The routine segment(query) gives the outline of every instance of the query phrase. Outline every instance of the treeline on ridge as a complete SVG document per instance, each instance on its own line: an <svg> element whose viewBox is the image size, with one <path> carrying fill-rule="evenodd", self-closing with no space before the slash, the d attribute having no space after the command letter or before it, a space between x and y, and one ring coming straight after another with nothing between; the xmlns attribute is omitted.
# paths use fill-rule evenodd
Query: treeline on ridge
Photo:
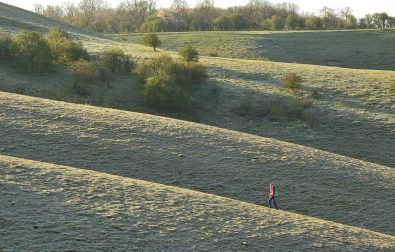
<svg viewBox="0 0 395 252"><path fill-rule="evenodd" d="M98 32L113 33L146 32L171 32L194 31L233 30L288 30L303 29L310 30L333 29L382 29L395 27L395 18L384 12L380 13L367 14L363 17L358 19L350 8L346 7L338 11L327 7L322 8L319 15L300 12L297 4L284 2L279 4L273 4L265 0L250 0L246 5L231 7L226 9L214 7L214 0L200 0L194 8L188 6L187 0L173 0L170 7L157 9L155 0L123 0L117 8L112 8L103 0L81 0L77 5L67 1L61 5L48 5L36 4L34 8L35 12L51 18Z"/></svg>

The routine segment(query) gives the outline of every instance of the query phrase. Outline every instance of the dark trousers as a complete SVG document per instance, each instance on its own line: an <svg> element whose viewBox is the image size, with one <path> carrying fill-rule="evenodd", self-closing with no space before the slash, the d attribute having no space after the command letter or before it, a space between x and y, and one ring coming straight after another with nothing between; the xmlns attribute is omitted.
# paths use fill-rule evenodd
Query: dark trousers
<svg viewBox="0 0 395 252"><path fill-rule="evenodd" d="M268 202L270 208L272 208L272 201L276 209L278 209L278 207L275 200L275 197L274 196L270 198Z"/></svg>

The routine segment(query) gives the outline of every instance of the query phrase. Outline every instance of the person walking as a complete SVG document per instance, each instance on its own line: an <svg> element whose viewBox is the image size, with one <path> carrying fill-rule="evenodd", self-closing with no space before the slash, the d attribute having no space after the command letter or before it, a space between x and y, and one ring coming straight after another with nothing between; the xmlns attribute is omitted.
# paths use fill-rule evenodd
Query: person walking
<svg viewBox="0 0 395 252"><path fill-rule="evenodd" d="M272 183L274 182L270 183L269 192L269 199L268 203L270 208L272 208L272 202L274 206L277 210L278 208L278 207L275 200L276 191L274 183Z"/></svg>

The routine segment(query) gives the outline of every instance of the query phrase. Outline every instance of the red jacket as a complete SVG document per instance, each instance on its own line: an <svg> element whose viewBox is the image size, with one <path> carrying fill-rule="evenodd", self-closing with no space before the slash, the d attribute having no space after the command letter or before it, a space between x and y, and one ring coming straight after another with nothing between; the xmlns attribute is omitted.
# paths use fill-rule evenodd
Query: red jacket
<svg viewBox="0 0 395 252"><path fill-rule="evenodd" d="M269 197L271 198L275 196L275 187L273 183L270 184L269 193Z"/></svg>

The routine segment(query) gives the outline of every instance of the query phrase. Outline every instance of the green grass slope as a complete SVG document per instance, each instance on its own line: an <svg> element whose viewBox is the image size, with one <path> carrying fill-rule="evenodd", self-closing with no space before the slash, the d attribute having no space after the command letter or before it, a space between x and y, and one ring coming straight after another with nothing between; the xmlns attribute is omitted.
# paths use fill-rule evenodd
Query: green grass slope
<svg viewBox="0 0 395 252"><path fill-rule="evenodd" d="M312 31L290 32L197 32L175 33L158 33L160 40L163 42L161 48L172 51L176 51L180 48L186 45L193 45L204 55L210 55L215 53L222 57L253 59L267 59L278 62L287 62L353 68L395 70L395 53L392 46L395 42L395 30L356 30L354 31ZM114 36L136 43L141 43L144 34L123 34Z"/></svg>
<svg viewBox="0 0 395 252"><path fill-rule="evenodd" d="M395 249L395 238L392 236L291 213L273 210L263 207L217 196L113 175L0 155L0 194L2 201L0 205L0 251L60 251L69 250L86 251L183 250L187 249L225 251L288 250L334 250L382 251Z"/></svg>
<svg viewBox="0 0 395 252"><path fill-rule="evenodd" d="M393 222L395 210L395 169L362 161L302 146L247 134L199 124L143 114L60 102L0 92L0 153L5 155L96 170L102 172L196 190L257 204L266 204L268 184L272 181L277 182L280 194L279 203L281 209L389 234L395 234Z"/></svg>

